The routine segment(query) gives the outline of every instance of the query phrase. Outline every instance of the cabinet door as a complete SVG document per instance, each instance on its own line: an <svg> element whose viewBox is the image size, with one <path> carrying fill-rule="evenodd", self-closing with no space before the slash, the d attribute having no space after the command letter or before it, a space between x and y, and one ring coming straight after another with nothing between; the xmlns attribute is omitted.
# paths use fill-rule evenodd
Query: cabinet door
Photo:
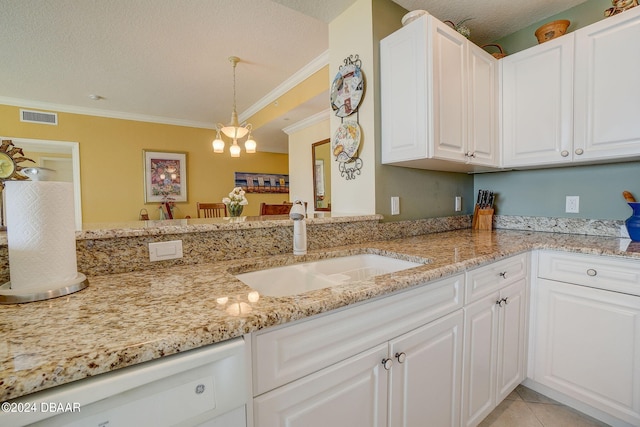
<svg viewBox="0 0 640 427"><path fill-rule="evenodd" d="M387 395L388 375L381 362L387 355L388 347L386 343L351 358L277 389L254 398L254 419L256 427L382 427L387 425Z"/></svg>
<svg viewBox="0 0 640 427"><path fill-rule="evenodd" d="M395 363L390 371L390 385L389 426L397 427L446 426L459 426L462 361L462 340L463 310L459 311L408 333L390 342L389 353Z"/></svg>
<svg viewBox="0 0 640 427"><path fill-rule="evenodd" d="M610 414L633 425L640 425L640 297L542 279L538 279L535 295L537 302L537 311L535 320L534 355L534 380Z"/></svg>
<svg viewBox="0 0 640 427"><path fill-rule="evenodd" d="M467 40L449 26L433 18L430 32L433 56L433 79L434 157L442 159L465 161L467 133L467 74L466 70Z"/></svg>
<svg viewBox="0 0 640 427"><path fill-rule="evenodd" d="M572 33L499 60L502 66L503 122L502 148L503 152L503 166L508 167L532 165L543 165L570 162L572 158L573 122L573 67L574 37Z"/></svg>
<svg viewBox="0 0 640 427"><path fill-rule="evenodd" d="M640 155L640 82L637 77L637 72L640 68L640 21L640 10L631 10L576 31L575 129L575 160L589 160L603 158L626 158Z"/></svg>
<svg viewBox="0 0 640 427"><path fill-rule="evenodd" d="M383 164L401 161L427 158L432 154L428 152L429 130L433 128L430 121L431 107L429 92L430 71L427 66L428 60L427 35L427 17L423 17L400 29L381 41L380 46L381 80L381 127L382 143L381 160Z"/></svg>
<svg viewBox="0 0 640 427"><path fill-rule="evenodd" d="M505 288L500 293L500 299L504 299L505 303L499 310L498 349L496 403L500 402L505 398L525 379L525 367L526 309L526 280L522 279L516 283Z"/></svg>
<svg viewBox="0 0 640 427"><path fill-rule="evenodd" d="M497 108L497 62L494 57L473 43L468 43L468 50L468 117L467 123L468 129L467 151L470 156L469 161L474 164L489 166L497 166Z"/></svg>
<svg viewBox="0 0 640 427"><path fill-rule="evenodd" d="M487 296L464 308L465 315L463 380L462 415L462 426L475 426L492 411L495 406L495 391L498 329L498 310L499 292Z"/></svg>

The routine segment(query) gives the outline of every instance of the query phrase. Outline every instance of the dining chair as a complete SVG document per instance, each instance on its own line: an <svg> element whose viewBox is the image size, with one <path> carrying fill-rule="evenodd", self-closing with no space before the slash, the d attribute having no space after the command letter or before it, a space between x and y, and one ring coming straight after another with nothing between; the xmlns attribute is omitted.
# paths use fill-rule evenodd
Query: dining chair
<svg viewBox="0 0 640 427"><path fill-rule="evenodd" d="M227 217L227 209L225 203L203 203L197 202L197 218L208 218Z"/></svg>
<svg viewBox="0 0 640 427"><path fill-rule="evenodd" d="M260 208L260 215L288 215L294 203L286 202L286 201L281 204L273 204L261 203ZM305 201L305 213L306 211L307 204Z"/></svg>
<svg viewBox="0 0 640 427"><path fill-rule="evenodd" d="M292 204L286 202L282 204L269 204L262 202L260 206L260 215L288 215L291 209Z"/></svg>

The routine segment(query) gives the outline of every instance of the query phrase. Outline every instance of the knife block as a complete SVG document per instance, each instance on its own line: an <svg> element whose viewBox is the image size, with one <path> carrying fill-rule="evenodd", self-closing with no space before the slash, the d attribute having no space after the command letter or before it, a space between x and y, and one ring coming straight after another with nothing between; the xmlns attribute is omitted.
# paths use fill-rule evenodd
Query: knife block
<svg viewBox="0 0 640 427"><path fill-rule="evenodd" d="M472 222L472 229L483 230L492 230L494 208L481 209L478 205L476 205Z"/></svg>

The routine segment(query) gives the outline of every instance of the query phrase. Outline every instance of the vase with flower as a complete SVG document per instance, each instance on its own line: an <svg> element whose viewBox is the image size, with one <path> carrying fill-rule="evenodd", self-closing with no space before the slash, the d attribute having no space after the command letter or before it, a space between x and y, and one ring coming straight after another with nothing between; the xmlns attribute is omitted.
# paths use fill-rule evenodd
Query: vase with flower
<svg viewBox="0 0 640 427"><path fill-rule="evenodd" d="M245 191L240 187L236 187L229 193L228 197L223 198L222 201L227 207L230 217L238 217L242 214L243 208L248 202L245 196Z"/></svg>

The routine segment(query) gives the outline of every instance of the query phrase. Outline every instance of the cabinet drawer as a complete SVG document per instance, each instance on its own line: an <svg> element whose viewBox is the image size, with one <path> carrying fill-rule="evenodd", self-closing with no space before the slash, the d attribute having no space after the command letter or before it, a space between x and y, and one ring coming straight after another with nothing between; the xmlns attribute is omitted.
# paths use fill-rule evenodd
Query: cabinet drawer
<svg viewBox="0 0 640 427"><path fill-rule="evenodd" d="M427 283L419 288L400 293L396 295L306 320L252 334L254 395L258 395L347 358L456 310L462 307L462 289L464 276L460 274L439 281Z"/></svg>
<svg viewBox="0 0 640 427"><path fill-rule="evenodd" d="M596 256L571 253L548 251L539 252L538 277L553 280L634 295L640 295L640 260L629 260L603 256Z"/></svg>
<svg viewBox="0 0 640 427"><path fill-rule="evenodd" d="M467 272L465 302L468 303L475 301L506 286L524 278L527 276L527 254L520 254Z"/></svg>

